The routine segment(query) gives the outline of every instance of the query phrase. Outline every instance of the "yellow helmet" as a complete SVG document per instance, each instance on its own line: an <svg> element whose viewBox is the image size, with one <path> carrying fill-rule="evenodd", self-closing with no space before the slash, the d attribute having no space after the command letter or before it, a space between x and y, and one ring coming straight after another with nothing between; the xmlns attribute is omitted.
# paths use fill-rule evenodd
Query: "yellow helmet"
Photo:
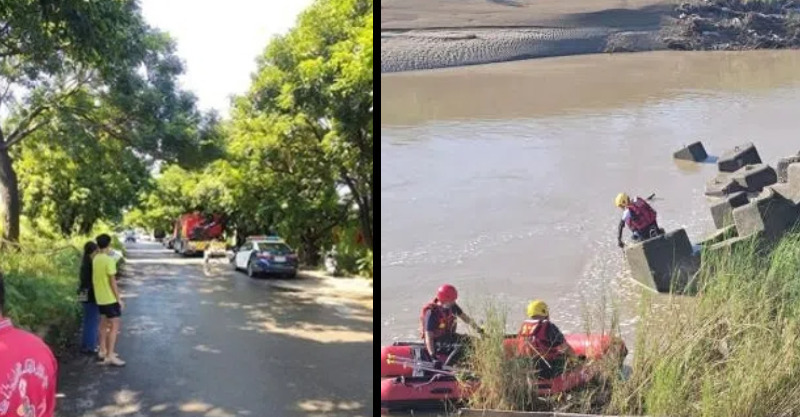
<svg viewBox="0 0 800 417"><path fill-rule="evenodd" d="M545 316L545 317L549 316L549 309L547 305L544 301L538 300L533 300L528 304L527 309L527 317L541 316Z"/></svg>
<svg viewBox="0 0 800 417"><path fill-rule="evenodd" d="M629 196L625 193L622 193L618 194L614 201L615 206L620 207L618 208L623 208L629 205L630 204L630 200Z"/></svg>

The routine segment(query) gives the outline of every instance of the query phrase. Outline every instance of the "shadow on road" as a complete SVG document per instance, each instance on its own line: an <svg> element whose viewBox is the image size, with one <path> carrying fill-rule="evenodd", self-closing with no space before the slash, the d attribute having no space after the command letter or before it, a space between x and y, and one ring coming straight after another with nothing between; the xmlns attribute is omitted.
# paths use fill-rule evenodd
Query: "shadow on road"
<svg viewBox="0 0 800 417"><path fill-rule="evenodd" d="M163 416L373 416L373 313L361 300L338 296L313 280L287 282L276 280L254 280L234 271L223 262L204 267L201 259L181 259L152 245L136 245L130 252L130 273L122 285L127 302L119 351L129 366L120 369L103 367L86 358L62 365L60 388L65 397L59 402L59 417Z"/></svg>

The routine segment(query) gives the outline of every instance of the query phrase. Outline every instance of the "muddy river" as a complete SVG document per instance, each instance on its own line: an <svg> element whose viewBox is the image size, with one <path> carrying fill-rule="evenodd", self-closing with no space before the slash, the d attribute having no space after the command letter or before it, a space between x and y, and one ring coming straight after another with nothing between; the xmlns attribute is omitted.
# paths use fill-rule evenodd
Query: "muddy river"
<svg viewBox="0 0 800 417"><path fill-rule="evenodd" d="M619 191L645 196L654 193L661 226L667 229L686 228L690 238L698 239L714 229L703 192L705 181L717 171L714 164L676 164L670 155L683 145L701 139L712 156L743 142L755 142L763 160L773 165L778 158L800 151L800 53L790 51L733 53L651 53L584 56L537 60L434 71L382 75L381 80L381 343L417 337L419 309L445 281L459 287L461 304L479 320L487 298L509 310L509 329L519 326L528 298L543 298L550 303L554 322L567 331L582 331L587 320L598 322L597 307L608 300L621 307L623 332L629 334L635 322L635 305L643 290L629 278L623 255L616 245L616 229L620 213L611 203Z"/></svg>

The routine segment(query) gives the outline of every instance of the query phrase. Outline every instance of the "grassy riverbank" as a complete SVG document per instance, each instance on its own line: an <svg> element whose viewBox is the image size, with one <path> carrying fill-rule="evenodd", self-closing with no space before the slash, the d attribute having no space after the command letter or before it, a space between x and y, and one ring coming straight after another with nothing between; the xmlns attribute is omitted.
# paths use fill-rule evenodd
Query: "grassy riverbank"
<svg viewBox="0 0 800 417"><path fill-rule="evenodd" d="M657 314L646 308L648 301L644 300L643 316L638 330L632 371L629 380L614 386L613 398L606 411L615 413L681 416L753 416L797 415L800 405L800 321L800 233L796 232L785 237L770 252L752 242L730 252L706 256L699 276L700 294L690 300L675 298L669 304L670 308Z"/></svg>
<svg viewBox="0 0 800 417"><path fill-rule="evenodd" d="M482 378L481 389L471 400L470 407L515 410L553 410L603 413L612 415L727 416L753 416L797 415L800 408L800 310L800 231L787 236L770 248L761 247L754 241L724 253L708 254L697 277L699 291L696 297L672 297L655 310L652 294L643 296L630 368L623 372L612 362L606 363L601 381L582 391L545 401L531 397L526 379L527 369L502 360L503 353L496 340L491 343L477 342L469 364ZM505 325L505 313L494 307L487 309L487 326L490 335L501 336ZM615 321L612 313L608 321Z"/></svg>

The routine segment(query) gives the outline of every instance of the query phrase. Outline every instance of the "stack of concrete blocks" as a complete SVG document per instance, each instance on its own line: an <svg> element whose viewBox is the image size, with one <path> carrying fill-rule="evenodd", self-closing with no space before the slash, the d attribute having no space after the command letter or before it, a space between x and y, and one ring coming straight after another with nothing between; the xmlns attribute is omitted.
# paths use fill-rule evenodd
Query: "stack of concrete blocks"
<svg viewBox="0 0 800 417"><path fill-rule="evenodd" d="M718 175L707 183L705 194L712 198L710 209L717 231L697 244L711 251L728 251L756 236L760 240L773 241L779 238L800 220L800 155L781 159L778 164L778 171L763 163L754 145L748 143L723 154L718 161ZM633 277L644 284L660 292L682 292L701 264L699 253L694 250L684 229L679 230L630 246L626 250L626 255ZM693 160L705 159L705 149L700 153L697 142L673 154L675 158Z"/></svg>
<svg viewBox="0 0 800 417"><path fill-rule="evenodd" d="M729 195L728 199L735 199L736 204L729 204L731 209L730 215L727 209L718 207L719 202L712 206L712 215L718 228L733 225L736 230L736 236L719 242L713 242L709 247L710 251L729 250L741 243L755 237L763 241L775 241L797 224L800 219L800 155L780 159L777 172L759 162L741 167L732 175L737 176L736 182L744 188L751 200L743 205L741 194ZM756 153L754 148L745 150L751 159ZM736 166L731 163L727 167Z"/></svg>
<svg viewBox="0 0 800 417"><path fill-rule="evenodd" d="M705 194L710 197L724 198L732 194L740 192L756 193L761 191L765 186L777 183L777 172L769 166L763 164L755 146L750 142L725 153L717 162L719 174L707 182Z"/></svg>
<svg viewBox="0 0 800 417"><path fill-rule="evenodd" d="M723 229L734 224L733 212L736 208L744 206L750 203L750 199L758 195L766 187L776 184L778 180L778 174L771 166L763 164L756 148L752 143L748 143L727 152L718 160L718 175L706 184L706 195L713 198L710 202L710 209L714 223L717 229Z"/></svg>

